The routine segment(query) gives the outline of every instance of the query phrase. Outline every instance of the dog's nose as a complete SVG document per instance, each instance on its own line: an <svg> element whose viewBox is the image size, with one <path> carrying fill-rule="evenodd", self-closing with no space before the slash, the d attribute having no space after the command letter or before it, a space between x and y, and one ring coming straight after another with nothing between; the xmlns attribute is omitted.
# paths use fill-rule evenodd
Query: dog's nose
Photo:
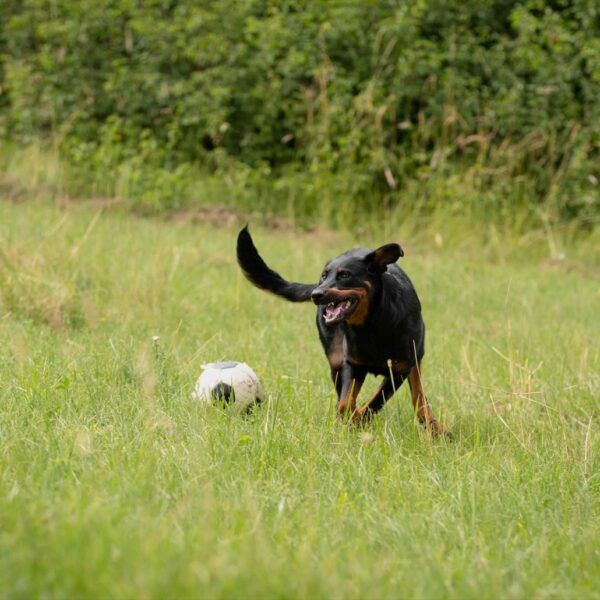
<svg viewBox="0 0 600 600"><path fill-rule="evenodd" d="M325 292L322 290L317 288L313 291L311 295L311 300L312 298L313 302L318 303L325 296Z"/></svg>

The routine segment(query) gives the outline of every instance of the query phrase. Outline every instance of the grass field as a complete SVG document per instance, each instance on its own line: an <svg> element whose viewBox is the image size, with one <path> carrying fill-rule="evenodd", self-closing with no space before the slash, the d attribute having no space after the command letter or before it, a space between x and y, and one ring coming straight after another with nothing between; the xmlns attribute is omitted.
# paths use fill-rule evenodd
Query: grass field
<svg viewBox="0 0 600 600"><path fill-rule="evenodd" d="M340 425L334 418L334 395L314 325L314 307L288 304L254 289L239 274L234 257L235 230L179 221L140 219L113 208L31 202L0 205L0 592L2 598L142 597L268 598L600 598L600 398L600 286L594 248L589 242L563 248L563 261L521 241L490 240L485 247L466 242L447 247L440 235L414 241L402 228L384 239L354 239L348 234L299 234L253 229L258 247L272 265L289 278L312 282L326 259L350 246L400 240L407 254L402 262L421 295L428 335L424 373L427 392L436 412L454 432L454 442L431 441L414 422L407 388L400 391L368 429L361 431ZM265 383L267 402L245 419L198 404L189 397L202 362L234 358L251 364Z"/></svg>

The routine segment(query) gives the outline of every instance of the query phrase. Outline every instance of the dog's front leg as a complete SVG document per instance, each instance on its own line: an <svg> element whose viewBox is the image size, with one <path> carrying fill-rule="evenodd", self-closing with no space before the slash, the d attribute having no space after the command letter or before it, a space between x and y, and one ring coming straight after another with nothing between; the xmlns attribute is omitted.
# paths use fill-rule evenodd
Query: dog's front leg
<svg viewBox="0 0 600 600"><path fill-rule="evenodd" d="M343 418L347 413L352 414L356 411L356 400L366 376L366 370L360 367L353 365L347 361L344 361L339 372L341 384L339 388L338 396L337 413L339 418Z"/></svg>
<svg viewBox="0 0 600 600"><path fill-rule="evenodd" d="M383 408L384 405L402 384L405 378L404 374L396 372L389 376L384 376L383 380L369 401L363 406L357 410L353 411L352 417L353 421L358 423L367 421L376 413Z"/></svg>

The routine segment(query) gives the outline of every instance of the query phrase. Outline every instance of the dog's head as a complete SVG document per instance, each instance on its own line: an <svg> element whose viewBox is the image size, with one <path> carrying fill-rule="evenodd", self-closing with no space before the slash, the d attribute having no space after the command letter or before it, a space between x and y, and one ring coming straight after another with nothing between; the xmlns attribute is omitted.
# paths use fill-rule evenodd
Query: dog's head
<svg viewBox="0 0 600 600"><path fill-rule="evenodd" d="M402 249L397 243L389 243L374 250L361 248L346 252L328 262L325 266L319 283L310 296L316 305L325 305L323 314L326 325L332 325L345 321L352 325L360 325L364 323L369 313L371 301L382 285L382 275L386 272L388 265L394 263L404 254Z"/></svg>

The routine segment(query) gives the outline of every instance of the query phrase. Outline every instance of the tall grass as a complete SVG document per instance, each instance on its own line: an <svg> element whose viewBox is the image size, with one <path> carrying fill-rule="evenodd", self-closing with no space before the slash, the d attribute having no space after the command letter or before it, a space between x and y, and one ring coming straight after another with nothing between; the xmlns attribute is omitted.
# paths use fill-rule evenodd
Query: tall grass
<svg viewBox="0 0 600 600"><path fill-rule="evenodd" d="M255 227L256 243L275 268L292 279L314 281L325 259L350 246L396 239L406 247L403 263L421 295L428 332L424 377L434 409L454 432L454 442L432 442L416 425L407 391L402 388L367 430L355 430L335 422L333 393L309 305L289 305L248 286L234 261L235 231L184 220L139 219L121 207L76 203L65 206L44 202L0 203L0 595L8 598L53 597L208 597L597 598L600 581L599 533L600 499L598 414L600 409L599 295L592 246L555 235L563 260L552 258L546 236L539 245L523 238L490 238L485 246L469 237L448 245L449 230L431 229L414 238L409 224L372 235L273 232ZM189 396L202 362L222 358L245 360L257 370L268 393L265 405L246 419L196 403Z"/></svg>

